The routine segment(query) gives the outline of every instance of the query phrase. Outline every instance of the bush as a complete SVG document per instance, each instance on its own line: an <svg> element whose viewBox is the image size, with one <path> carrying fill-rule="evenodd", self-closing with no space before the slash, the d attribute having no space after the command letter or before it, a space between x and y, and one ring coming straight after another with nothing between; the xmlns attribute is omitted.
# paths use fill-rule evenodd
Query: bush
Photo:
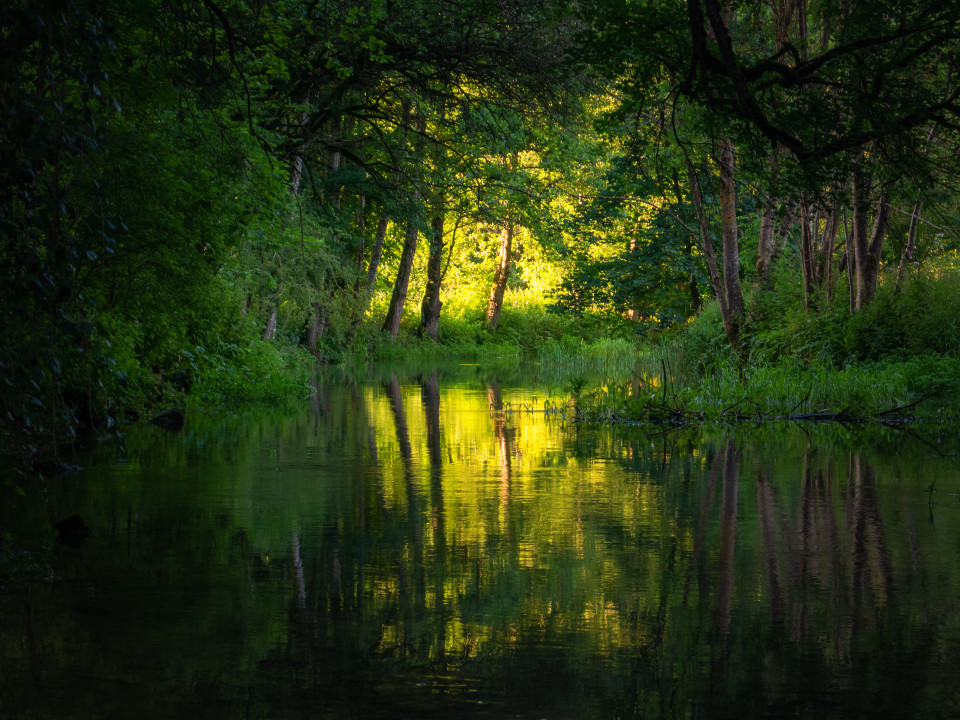
<svg viewBox="0 0 960 720"><path fill-rule="evenodd" d="M216 355L205 354L198 360L198 378L189 395L189 402L195 406L210 406L248 402L272 401L298 397L308 397L313 391L308 381L316 365L314 358L302 348L287 342L253 340L247 344L236 346L222 345Z"/></svg>

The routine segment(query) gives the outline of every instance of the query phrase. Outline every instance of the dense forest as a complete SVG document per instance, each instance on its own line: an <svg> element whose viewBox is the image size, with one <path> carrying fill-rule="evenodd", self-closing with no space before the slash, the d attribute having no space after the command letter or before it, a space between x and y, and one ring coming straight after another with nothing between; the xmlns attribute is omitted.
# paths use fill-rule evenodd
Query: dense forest
<svg viewBox="0 0 960 720"><path fill-rule="evenodd" d="M594 342L675 343L691 366L744 369L787 362L833 368L912 359L928 390L948 386L960 352L957 212L960 123L960 3L950 0L769 0L758 2L707 0L247 0L10 0L0 11L0 344L2 453L17 464L52 455L84 431L181 405L188 396L206 404L297 395L312 364L434 355L574 353Z"/></svg>

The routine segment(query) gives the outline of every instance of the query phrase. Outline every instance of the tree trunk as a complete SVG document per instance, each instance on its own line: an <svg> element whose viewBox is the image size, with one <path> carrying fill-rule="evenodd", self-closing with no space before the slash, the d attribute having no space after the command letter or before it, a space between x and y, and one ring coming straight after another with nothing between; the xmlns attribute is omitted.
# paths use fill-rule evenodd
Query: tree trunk
<svg viewBox="0 0 960 720"><path fill-rule="evenodd" d="M767 198L764 203L760 223L756 267L757 283L761 285L768 279L770 266L777 253L776 232L776 201L771 198Z"/></svg>
<svg viewBox="0 0 960 720"><path fill-rule="evenodd" d="M399 329L418 242L419 231L415 219L409 219L407 229L393 292L382 330L390 333L392 340L396 339Z"/></svg>
<svg viewBox="0 0 960 720"><path fill-rule="evenodd" d="M303 160L302 156L298 155L294 159L291 180L291 194L295 196L298 195L302 179L303 169Z"/></svg>
<svg viewBox="0 0 960 720"><path fill-rule="evenodd" d="M421 305L421 321L417 331L419 337L428 336L433 342L437 342L440 316L443 303L440 298L443 275L444 234L445 196L442 189L436 189L431 194L432 215L427 272L427 282ZM445 150L441 144L434 148L433 161L438 171L444 174L447 164ZM445 122L445 112L441 106L438 119L441 125Z"/></svg>
<svg viewBox="0 0 960 720"><path fill-rule="evenodd" d="M315 310L311 324L308 330L307 343L307 348L309 352L321 361L325 359L315 345L322 337L326 328L330 323L329 306L319 302L314 304ZM330 153L328 160L328 176L335 174L339 168L341 160L341 153L335 150ZM338 190L334 195L332 201L333 207L339 210L341 205L341 194ZM330 136L335 140L339 137L340 132L339 125L335 122ZM332 238L335 243L338 239L335 233ZM299 188L299 180L296 187Z"/></svg>
<svg viewBox="0 0 960 720"><path fill-rule="evenodd" d="M864 290L864 271L869 244L867 225L867 219L869 203L869 181L856 174L853 181L853 194L852 251L851 258L853 262L848 269L854 279L854 295L851 305L854 312L861 310Z"/></svg>
<svg viewBox="0 0 960 720"><path fill-rule="evenodd" d="M274 337L277 327L277 322L278 314L277 310L273 310L267 322L262 338L263 341L269 341Z"/></svg>
<svg viewBox="0 0 960 720"><path fill-rule="evenodd" d="M921 204L921 198L918 193L918 196L912 211L911 219L908 233L907 242L899 261L898 266L894 290L895 293L899 293L903 286L907 276L908 268L913 259L916 247L916 238L920 220Z"/></svg>
<svg viewBox="0 0 960 720"><path fill-rule="evenodd" d="M304 143L309 133L310 123L309 125L310 115L305 109L300 116L300 134L304 139L300 144L297 154L294 158L290 184L291 194L295 196L299 194L302 178L304 165L304 161L302 152ZM311 100L309 92L303 99L304 104L309 104ZM288 123L284 121L284 131L287 132L290 130Z"/></svg>
<svg viewBox="0 0 960 720"><path fill-rule="evenodd" d="M427 274L427 284L421 307L421 322L417 332L422 338L425 333L432 341L437 342L440 315L443 304L440 299L440 295L443 270L442 265L444 246L444 228L443 205L442 199L435 210L435 215L431 222L430 254L428 259Z"/></svg>
<svg viewBox="0 0 960 720"><path fill-rule="evenodd" d="M845 244L843 262L846 266L847 286L849 302L848 305L850 315L856 312L856 287L854 249L854 239L852 230L847 223L846 214L844 214L844 226Z"/></svg>
<svg viewBox="0 0 960 720"><path fill-rule="evenodd" d="M861 311L872 301L876 291L880 258L887 223L888 209L887 203L888 193L882 192L879 201L872 231L868 236L867 223L867 212L869 204L869 181L857 176L854 180L854 215L853 230L856 289L855 311Z"/></svg>
<svg viewBox="0 0 960 720"><path fill-rule="evenodd" d="M744 306L739 277L739 256L735 185L734 181L735 153L731 142L725 139L718 142L719 189L721 212L721 235L723 255L723 274L720 274L695 170L688 159L687 166L691 194L700 227L701 245L707 263L709 276L717 299L726 336L734 349L739 353L741 346L741 329L744 313Z"/></svg>
<svg viewBox="0 0 960 720"><path fill-rule="evenodd" d="M688 287L689 295L691 300L692 314L695 315L699 314L702 308L702 303L700 295L700 290L696 278L696 274L691 267L688 277ZM693 266L693 245L688 233L685 243L685 253Z"/></svg>
<svg viewBox="0 0 960 720"><path fill-rule="evenodd" d="M839 213L835 204L830 210L820 242L819 249L819 260L820 264L819 271L820 284L824 289L827 304L831 301L833 296L833 281L835 241L838 227Z"/></svg>
<svg viewBox="0 0 960 720"><path fill-rule="evenodd" d="M814 304L814 296L817 284L817 271L815 255L814 226L816 221L811 212L812 209L806 201L801 200L801 237L800 248L801 270L804 295L804 307L809 310Z"/></svg>
<svg viewBox="0 0 960 720"><path fill-rule="evenodd" d="M640 318L640 311L631 303L631 304L627 312L628 319L633 322L639 322ZM636 251L637 241L636 235L631 235L627 248L628 254L632 257L635 251ZM687 243L688 251L690 246L689 237L688 235Z"/></svg>
<svg viewBox="0 0 960 720"><path fill-rule="evenodd" d="M327 314L325 307L320 303L316 303L312 322L308 330L307 343L307 350L319 360L324 360L323 356L317 348L316 344L322 337L329 320Z"/></svg>
<svg viewBox="0 0 960 720"><path fill-rule="evenodd" d="M728 314L725 294L719 272L715 251L713 246L711 233L694 167L688 160L687 166L691 197L697 215L700 233L700 245L707 264L709 278L721 312L725 327Z"/></svg>
<svg viewBox="0 0 960 720"><path fill-rule="evenodd" d="M391 339L395 340L398 334L417 247L419 235L416 212L408 220L398 271L390 303L382 329L391 334ZM425 121L417 109L413 109L405 104L403 110L403 117L409 117L419 134L414 140L414 157L420 157L422 148L421 136L425 128ZM412 195L412 207L419 208L421 195L419 188L414 187Z"/></svg>
<svg viewBox="0 0 960 720"><path fill-rule="evenodd" d="M494 279L486 315L486 322L490 328L495 330L498 324L505 292L511 268L512 248L514 229L512 222L505 220L501 228L501 239L497 265L495 271Z"/></svg>
<svg viewBox="0 0 960 720"><path fill-rule="evenodd" d="M718 142L722 244L723 250L723 281L728 313L724 325L727 336L733 347L739 351L741 347L741 328L745 310L739 278L739 255L734 174L735 166L735 152L732 143L725 138Z"/></svg>

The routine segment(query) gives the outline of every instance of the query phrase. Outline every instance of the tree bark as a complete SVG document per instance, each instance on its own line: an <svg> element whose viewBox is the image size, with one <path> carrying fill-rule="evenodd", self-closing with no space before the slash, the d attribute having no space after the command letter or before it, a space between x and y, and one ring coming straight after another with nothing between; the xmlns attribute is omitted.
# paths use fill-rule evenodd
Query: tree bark
<svg viewBox="0 0 960 720"><path fill-rule="evenodd" d="M853 181L852 262L848 269L854 279L854 296L851 304L854 312L861 310L864 290L863 286L864 280L863 269L866 265L866 256L868 252L869 242L867 226L867 219L869 203L869 181L856 174Z"/></svg>
<svg viewBox="0 0 960 720"><path fill-rule="evenodd" d="M329 307L322 303L316 303L314 316L308 331L307 345L308 351L320 360L325 360L316 347L316 343L323 335L325 329L330 323ZM335 174L339 168L341 160L341 152L335 149L330 155L328 161L328 176ZM342 193L338 190L333 197L333 206L336 210L340 210ZM335 122L331 135L335 140L340 136L340 126ZM333 237L334 244L339 240L335 233Z"/></svg>
<svg viewBox="0 0 960 720"><path fill-rule="evenodd" d="M772 262L776 255L777 250L776 237L776 201L772 198L767 198L764 203L761 215L759 232L757 258L755 267L756 271L757 283L761 285L768 279L769 271Z"/></svg>
<svg viewBox="0 0 960 720"><path fill-rule="evenodd" d="M852 230L847 224L846 215L844 215L844 225L845 245L843 262L846 266L847 284L849 303L848 302L849 313L852 314L856 312L856 291L854 237Z"/></svg>
<svg viewBox="0 0 960 720"><path fill-rule="evenodd" d="M382 330L390 334L393 341L398 334L412 270L419 237L419 231L415 214L408 219L403 247L399 266L389 307L385 319ZM422 142L419 138L425 129L425 121L417 109L411 109L405 106L403 110L403 117L411 117L412 122L419 134L414 141L414 153L416 157L420 156L422 148ZM412 206L416 208L420 205L421 194L419 188L415 187L412 194Z"/></svg>
<svg viewBox="0 0 960 720"><path fill-rule="evenodd" d="M700 233L700 246L706 260L710 282L718 303L725 328L728 314L725 294L719 272L716 255L712 241L711 231L704 207L695 170L691 162L687 159L687 166L691 197L697 215Z"/></svg>
<svg viewBox="0 0 960 720"><path fill-rule="evenodd" d="M719 189L721 212L721 232L723 273L720 273L695 169L688 158L687 165L691 196L696 212L700 229L701 247L706 260L711 283L718 302L725 333L732 347L739 353L741 349L741 329L744 313L744 305L739 276L739 255L735 184L735 154L732 142L722 138L718 143Z"/></svg>
<svg viewBox="0 0 960 720"><path fill-rule="evenodd" d="M266 324L262 337L263 342L270 341L274 336L276 332L277 326L278 313L277 310L273 310Z"/></svg>
<svg viewBox="0 0 960 720"><path fill-rule="evenodd" d="M303 168L303 160L302 156L298 155L294 158L291 180L291 194L295 196L299 194L300 185L302 180Z"/></svg>
<svg viewBox="0 0 960 720"><path fill-rule="evenodd" d="M692 313L697 316L702 308L702 302L700 294L700 290L694 270L691 268L688 277L688 290L691 301ZM693 246L690 236L686 235L685 249L687 256L693 265Z"/></svg>
<svg viewBox="0 0 960 720"><path fill-rule="evenodd" d="M394 341L398 334L404 305L406 298L418 241L419 232L415 219L410 219L408 223L397 275L391 299L382 330L389 333Z"/></svg>
<svg viewBox="0 0 960 720"><path fill-rule="evenodd" d="M628 319L633 322L639 322L640 318L640 311L632 303L627 312ZM628 243L627 251L631 258L636 250L637 242L636 234L632 234ZM687 244L688 255L689 254L690 244L689 237L688 235Z"/></svg>
<svg viewBox="0 0 960 720"><path fill-rule="evenodd" d="M497 264L486 315L486 322L491 329L496 329L498 324L505 292L511 269L512 245L514 230L513 223L506 219L501 227L501 239Z"/></svg>
<svg viewBox="0 0 960 720"><path fill-rule="evenodd" d="M838 227L839 213L837 208L834 204L827 217L825 227L820 240L819 251L819 274L820 284L824 291L827 303L831 302L833 295L833 282L835 241Z"/></svg>
<svg viewBox="0 0 960 720"><path fill-rule="evenodd" d="M356 215L356 224L359 240L357 248L356 261L356 266L359 274L363 272L363 260L365 252L365 240L366 220L365 216L366 200L366 195L359 195L359 206ZM360 280L358 279L355 289L359 289Z"/></svg>
<svg viewBox="0 0 960 720"><path fill-rule="evenodd" d="M817 270L815 254L814 231L813 224L817 221L812 215L812 208L805 200L801 200L801 241L800 246L801 268L804 296L804 309L810 309L814 303L817 284Z"/></svg>
<svg viewBox="0 0 960 720"><path fill-rule="evenodd" d="M735 168L735 152L732 143L726 139L721 139L718 143L718 153L720 184L721 225L723 256L723 280L728 316L724 323L726 334L733 347L739 351L741 347L741 328L745 310L739 278L739 255L734 174Z"/></svg>
<svg viewBox="0 0 960 720"><path fill-rule="evenodd" d="M780 203L777 198L766 196L761 214L756 265L757 284L762 286L769 278L770 267L779 250L780 242L785 236L789 222L781 223L778 233L776 215ZM790 39L790 31L794 24L794 17L798 12L803 12L801 8L801 0L777 0L772 4L776 48L778 53L788 65L793 65L792 56L786 51L794 46ZM774 153L768 164L768 170L771 176L778 176L781 156L784 151L780 149ZM805 39L805 25L801 21L797 28ZM805 51L805 42L800 42L801 51Z"/></svg>
<svg viewBox="0 0 960 720"><path fill-rule="evenodd" d="M444 232L444 220L446 208L446 201L443 189L438 187L431 194L430 203L432 207L431 229L427 270L427 282L421 305L421 321L417 331L419 337L427 336L435 343L438 338L440 316L443 304L440 299L443 276ZM433 152L433 160L437 170L441 175L445 172L447 164L446 152L442 145L437 145ZM443 124L445 120L445 113L441 106L438 121Z"/></svg>
<svg viewBox="0 0 960 720"><path fill-rule="evenodd" d="M327 312L324 306L320 303L316 303L314 307L314 317L308 330L307 343L307 350L319 360L324 360L323 356L317 348L316 344L322 337L328 322Z"/></svg>
<svg viewBox="0 0 960 720"><path fill-rule="evenodd" d="M442 199L435 210L435 214L431 222L430 251L427 268L427 283L421 307L421 322L417 333L422 337L426 334L432 341L437 342L440 316L443 303L440 298L443 271L442 264L444 248L444 229L443 204Z"/></svg>
<svg viewBox="0 0 960 720"><path fill-rule="evenodd" d="M898 266L894 290L895 294L900 292L906 280L908 268L914 257L916 246L916 238L920 220L921 207L922 203L919 193L913 208L911 218L906 245L900 258Z"/></svg>
<svg viewBox="0 0 960 720"><path fill-rule="evenodd" d="M859 312L869 304L875 295L879 269L880 256L887 225L888 209L888 193L883 191L879 199L872 231L868 235L867 222L867 213L869 205L869 181L857 175L854 180L854 208L853 237L856 287L855 311Z"/></svg>

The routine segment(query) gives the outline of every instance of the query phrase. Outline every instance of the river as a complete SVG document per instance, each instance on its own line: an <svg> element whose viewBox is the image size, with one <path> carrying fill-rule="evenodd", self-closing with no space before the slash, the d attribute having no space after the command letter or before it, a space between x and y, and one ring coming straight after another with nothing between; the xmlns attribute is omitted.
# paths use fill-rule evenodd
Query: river
<svg viewBox="0 0 960 720"><path fill-rule="evenodd" d="M960 444L934 430L778 424L677 429L589 426L543 409L567 402L565 391L535 377L463 367L410 373L385 371L364 380L330 376L301 408L190 415L180 433L136 424L76 460L85 470L47 482L4 508L4 523L33 527L78 513L94 533L74 544L55 543L49 579L0 592L0 717L74 718L722 718L960 717Z"/></svg>

